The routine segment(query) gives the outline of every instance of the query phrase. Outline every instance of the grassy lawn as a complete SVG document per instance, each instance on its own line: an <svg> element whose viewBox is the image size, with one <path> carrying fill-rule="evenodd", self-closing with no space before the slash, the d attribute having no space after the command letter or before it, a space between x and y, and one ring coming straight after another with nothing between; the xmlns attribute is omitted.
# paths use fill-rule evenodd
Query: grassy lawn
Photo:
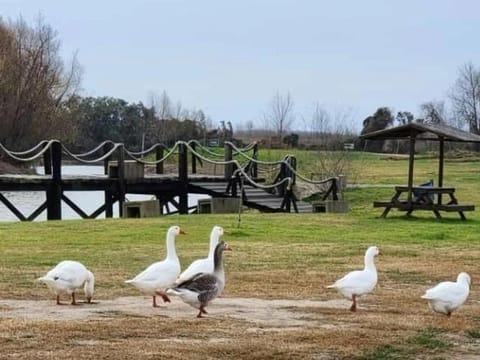
<svg viewBox="0 0 480 360"><path fill-rule="evenodd" d="M235 250L226 257L227 285L222 300L245 298L325 301L341 299L341 295L325 288L346 272L363 267L363 255L368 246L377 245L383 254L376 259L379 276L378 286L372 294L360 301L360 310L356 313L349 312L347 307L288 307L292 313L301 311L306 326L268 326L227 316L215 316L215 301L209 308L211 316L203 320L178 318L168 313L168 308L161 311L164 316L132 316L121 312L102 320L61 321L13 319L2 316L3 310L0 305L0 358L43 359L72 357L79 359L159 358L188 359L208 358L290 359L474 359L480 351L480 294L477 289L480 272L480 215L478 211L466 213L468 221L460 221L457 214L448 214L439 222L431 213L419 212L409 219L393 210L387 219L378 219L381 209L373 209L372 201L390 198L393 190L384 184L406 184L407 161L369 154L352 154L355 182L369 186L348 188L344 195L350 206L348 214L261 214L251 211L236 215L177 215L146 219L75 220L31 223L0 223L0 299L35 300L53 300L52 294L34 280L62 259L76 259L87 265L96 275L96 301L101 302L127 296L143 296L122 281L138 273L147 265L165 257L165 231L172 224L179 224L189 234L177 237L177 249L183 267L207 253L208 235L213 225L221 225L229 232L223 237ZM450 318L432 312L420 297L425 289L442 280L454 280L461 270L471 274L473 283L468 302ZM452 159L445 163L445 186L455 186L459 201L479 206L480 160L474 158ZM415 182L419 183L436 176L437 163L435 158L423 157L416 162ZM307 153L313 158L319 154Z"/></svg>

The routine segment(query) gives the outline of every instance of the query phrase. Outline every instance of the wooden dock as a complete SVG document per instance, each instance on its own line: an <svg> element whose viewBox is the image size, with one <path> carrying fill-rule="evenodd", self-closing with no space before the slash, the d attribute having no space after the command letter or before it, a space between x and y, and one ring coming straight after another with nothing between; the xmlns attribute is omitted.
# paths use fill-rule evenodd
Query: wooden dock
<svg viewBox="0 0 480 360"><path fill-rule="evenodd" d="M142 153L131 153L120 144L105 142L87 154L72 154L58 140L43 141L33 149L22 152L7 152L3 146L1 148L17 161L42 161L45 175L18 175L6 174L0 175L0 201L19 219L23 221L33 220L46 210L48 220L62 219L62 201L83 218L95 218L104 212L106 217L113 217L113 204L118 204L120 217L123 215L123 206L126 194L143 194L155 196L159 203L159 209L175 207L175 213L188 214L193 209L188 207L188 194L208 194L214 198L240 198L243 206L265 212L296 212L301 213L312 212L312 204L297 200L293 193L296 177L296 162L294 157L287 157L281 161L268 163L257 161L257 144L245 150L237 149L232 143L226 143L222 160L212 159L199 151L200 144L195 141L186 142L178 141L171 150L159 143ZM32 214L24 215L2 193L9 191L41 191L46 193L46 200ZM88 215L64 193L68 191L103 191L105 200L100 207ZM62 174L62 161L73 159L81 164L104 164L104 175L76 176ZM258 175L258 164L272 166L278 171L272 183L266 183L265 179ZM336 177L323 181L332 183L328 192L336 201L337 187ZM143 160L148 152L153 152L156 159L148 161ZM90 159L95 152L101 152L97 158ZM236 155L246 161L242 163L235 158ZM148 165L153 171L144 171ZM253 155L248 155L246 151L253 151ZM209 173L213 167L214 175ZM207 154L212 154L207 148ZM168 168L169 173L164 172Z"/></svg>

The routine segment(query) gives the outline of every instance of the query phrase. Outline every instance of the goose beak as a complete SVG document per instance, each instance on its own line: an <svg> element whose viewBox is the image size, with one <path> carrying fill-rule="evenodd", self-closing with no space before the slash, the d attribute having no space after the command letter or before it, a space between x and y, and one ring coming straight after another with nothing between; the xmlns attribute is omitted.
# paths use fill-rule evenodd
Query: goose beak
<svg viewBox="0 0 480 360"><path fill-rule="evenodd" d="M182 235L188 234L182 229L180 229L179 234L184 234Z"/></svg>
<svg viewBox="0 0 480 360"><path fill-rule="evenodd" d="M229 251L233 251L233 248L229 245L227 244L225 248L225 250Z"/></svg>

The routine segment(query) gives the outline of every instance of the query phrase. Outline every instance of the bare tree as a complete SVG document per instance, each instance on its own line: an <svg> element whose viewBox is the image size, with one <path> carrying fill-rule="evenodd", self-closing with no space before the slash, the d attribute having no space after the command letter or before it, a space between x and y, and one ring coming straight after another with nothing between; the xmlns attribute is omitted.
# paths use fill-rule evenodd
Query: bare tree
<svg viewBox="0 0 480 360"><path fill-rule="evenodd" d="M330 131L330 126L331 118L327 110L318 103L316 103L315 108L313 112L311 117L310 128L312 135L316 136L327 135Z"/></svg>
<svg viewBox="0 0 480 360"><path fill-rule="evenodd" d="M469 127L470 132L477 134L480 134L480 121L479 117L480 113L480 70L476 68L471 62L469 62L460 67L458 77L450 92L450 96L455 114Z"/></svg>
<svg viewBox="0 0 480 360"><path fill-rule="evenodd" d="M271 101L269 108L264 115L264 120L267 127L273 130L280 140L280 142L283 137L285 132L289 129L292 124L294 120L293 110L294 106L293 100L289 92L283 95L277 92Z"/></svg>
<svg viewBox="0 0 480 360"><path fill-rule="evenodd" d="M434 124L447 124L447 119L444 101L438 101L432 100L424 103L420 105L421 115L425 123Z"/></svg>
<svg viewBox="0 0 480 360"><path fill-rule="evenodd" d="M58 137L70 133L63 128L67 125L62 119L62 105L77 91L80 81L81 70L75 55L67 69L60 55L60 43L57 37L57 33L39 17L34 27L28 26L25 21L21 18L14 22L7 23L0 20L0 123L2 130L0 137L0 141L8 147L15 148L29 146L43 138Z"/></svg>

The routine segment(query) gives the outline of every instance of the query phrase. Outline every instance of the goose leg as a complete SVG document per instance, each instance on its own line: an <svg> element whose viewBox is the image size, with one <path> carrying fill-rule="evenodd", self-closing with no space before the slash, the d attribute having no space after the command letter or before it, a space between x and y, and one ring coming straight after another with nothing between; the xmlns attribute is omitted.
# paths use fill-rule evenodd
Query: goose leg
<svg viewBox="0 0 480 360"><path fill-rule="evenodd" d="M168 302L169 303L171 302L170 298L164 293L159 293L159 294L162 298L162 300L166 303Z"/></svg>
<svg viewBox="0 0 480 360"><path fill-rule="evenodd" d="M163 292L159 291L155 291L154 300L154 307L160 307L156 305L156 299L155 301L156 295L163 297L162 298L163 302L168 303L166 302L170 303L171 301L169 297Z"/></svg>
<svg viewBox="0 0 480 360"><path fill-rule="evenodd" d="M350 308L350 311L355 312L357 309L357 303L356 299L357 295L353 294L352 296L352 300L353 302Z"/></svg>
<svg viewBox="0 0 480 360"><path fill-rule="evenodd" d="M72 292L72 300L71 305L77 305L75 298L75 292Z"/></svg>
<svg viewBox="0 0 480 360"><path fill-rule="evenodd" d="M156 297L154 294L153 296L153 304L152 304L154 308L160 307L157 305L156 299Z"/></svg>
<svg viewBox="0 0 480 360"><path fill-rule="evenodd" d="M198 312L197 318L201 318L203 317L202 314L207 314L209 313L205 310L205 306L204 305L200 305L199 310L199 314Z"/></svg>
<svg viewBox="0 0 480 360"><path fill-rule="evenodd" d="M60 297L58 294L56 297L56 304L59 305L63 305L60 301Z"/></svg>

